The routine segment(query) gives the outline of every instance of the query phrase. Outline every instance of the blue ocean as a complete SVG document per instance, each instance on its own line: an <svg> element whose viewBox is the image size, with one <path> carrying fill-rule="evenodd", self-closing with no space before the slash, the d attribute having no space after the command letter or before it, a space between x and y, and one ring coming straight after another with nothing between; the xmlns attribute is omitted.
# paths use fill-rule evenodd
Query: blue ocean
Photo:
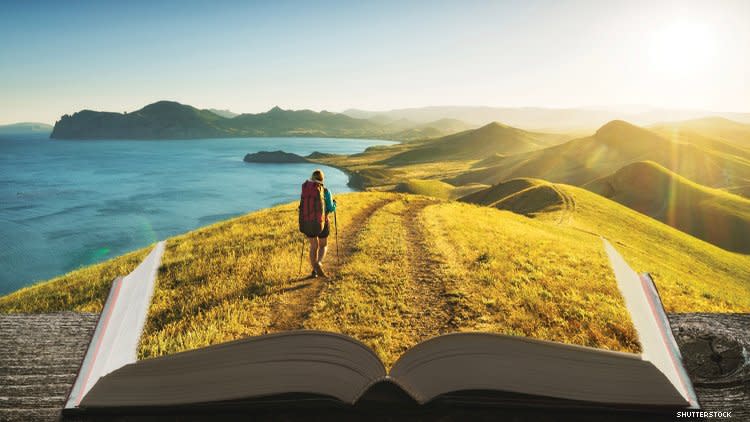
<svg viewBox="0 0 750 422"><path fill-rule="evenodd" d="M362 151L369 146L390 143L376 140L309 138L258 138L179 140L100 140L96 141L50 140L46 135L0 136L0 296L30 284L143 247L153 242L228 218L298 198L300 185L318 165L310 164L250 164L242 161L246 153L268 150L280 150L305 155L314 151L348 154ZM345 173L324 166L327 185L334 194L350 191Z"/></svg>

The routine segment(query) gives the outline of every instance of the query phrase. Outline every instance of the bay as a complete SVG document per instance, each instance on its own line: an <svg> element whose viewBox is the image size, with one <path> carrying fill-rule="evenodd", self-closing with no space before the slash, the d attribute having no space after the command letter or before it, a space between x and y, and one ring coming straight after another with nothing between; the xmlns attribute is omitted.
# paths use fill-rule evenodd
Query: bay
<svg viewBox="0 0 750 422"><path fill-rule="evenodd" d="M334 194L350 191L347 175L337 169L313 164L250 164L242 161L245 153L279 150L305 155L315 151L344 154L360 152L369 146L391 143L377 140L312 138L252 138L173 140L52 140L43 135L0 136L0 296L39 280L43 280L144 247L156 241L255 210L298 199L300 185L315 168L321 167L326 174L326 184Z"/></svg>

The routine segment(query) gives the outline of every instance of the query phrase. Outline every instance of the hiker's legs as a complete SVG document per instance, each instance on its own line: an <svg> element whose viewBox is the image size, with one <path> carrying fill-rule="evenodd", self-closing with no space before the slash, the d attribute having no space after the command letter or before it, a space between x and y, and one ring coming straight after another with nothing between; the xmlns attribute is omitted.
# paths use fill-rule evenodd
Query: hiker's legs
<svg viewBox="0 0 750 422"><path fill-rule="evenodd" d="M319 238L318 240L317 259L319 259L316 261L322 263L325 257L327 250L327 238Z"/></svg>
<svg viewBox="0 0 750 422"><path fill-rule="evenodd" d="M318 261L318 253L319 243L317 237L309 237L310 246L309 255L309 262L314 270Z"/></svg>

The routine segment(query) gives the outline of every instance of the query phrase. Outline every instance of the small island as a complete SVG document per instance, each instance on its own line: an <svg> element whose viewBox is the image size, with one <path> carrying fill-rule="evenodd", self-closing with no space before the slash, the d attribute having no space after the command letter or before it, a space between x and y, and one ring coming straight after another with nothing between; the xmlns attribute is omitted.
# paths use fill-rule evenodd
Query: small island
<svg viewBox="0 0 750 422"><path fill-rule="evenodd" d="M279 151L261 151L254 153L250 153L246 154L243 160L244 162L253 163L273 163L277 164L286 163L307 163L312 162L306 158L299 155L278 150Z"/></svg>

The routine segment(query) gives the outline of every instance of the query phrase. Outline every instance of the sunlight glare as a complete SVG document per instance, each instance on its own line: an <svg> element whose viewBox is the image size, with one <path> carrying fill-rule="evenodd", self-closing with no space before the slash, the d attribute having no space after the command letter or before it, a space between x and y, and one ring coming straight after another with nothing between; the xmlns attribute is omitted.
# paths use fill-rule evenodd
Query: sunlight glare
<svg viewBox="0 0 750 422"><path fill-rule="evenodd" d="M716 49L714 34L710 27L702 23L685 21L671 23L656 32L653 36L650 46L650 53L653 70L670 76L683 78L697 76L703 71L709 68Z"/></svg>

